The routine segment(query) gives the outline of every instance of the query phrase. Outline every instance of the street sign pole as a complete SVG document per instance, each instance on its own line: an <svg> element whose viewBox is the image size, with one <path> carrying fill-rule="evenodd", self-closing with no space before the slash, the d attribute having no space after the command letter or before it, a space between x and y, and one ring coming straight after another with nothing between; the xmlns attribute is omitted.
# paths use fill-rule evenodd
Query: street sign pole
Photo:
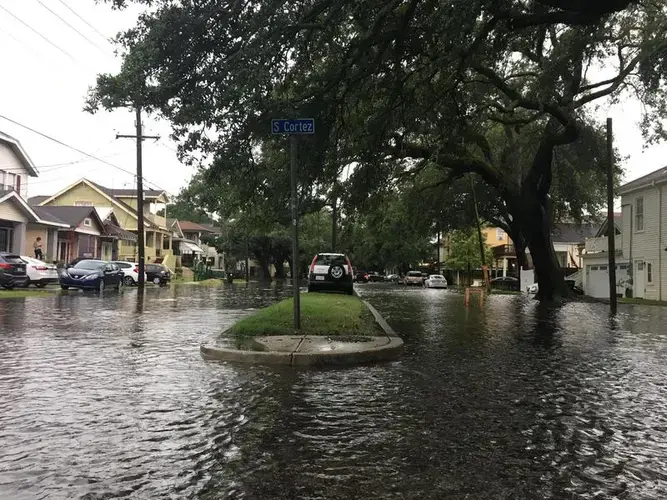
<svg viewBox="0 0 667 500"><path fill-rule="evenodd" d="M294 292L293 309L294 316L293 320L295 332L300 330L300 295L299 280L300 276L299 267L299 236L298 225L299 219L298 215L297 168L297 135L314 135L315 131L315 120L311 118L303 119L273 119L271 122L271 133L275 135L290 135L290 162L292 225L293 234L292 251L292 279Z"/></svg>
<svg viewBox="0 0 667 500"><path fill-rule="evenodd" d="M294 331L300 331L300 296L299 279L300 275L299 268L299 249L298 240L299 236L298 227L298 204L297 181L297 136L291 133L290 138L290 153L291 175L291 197L293 234L292 255L292 277L294 293L294 305L293 309L294 323Z"/></svg>

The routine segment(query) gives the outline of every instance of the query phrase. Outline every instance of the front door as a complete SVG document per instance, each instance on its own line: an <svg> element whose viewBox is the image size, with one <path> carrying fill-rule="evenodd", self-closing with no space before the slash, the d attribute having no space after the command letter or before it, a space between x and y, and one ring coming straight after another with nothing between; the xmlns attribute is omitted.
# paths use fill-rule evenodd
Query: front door
<svg viewBox="0 0 667 500"><path fill-rule="evenodd" d="M645 262L642 260L635 261L634 279L633 292L633 296L637 298L645 298Z"/></svg>

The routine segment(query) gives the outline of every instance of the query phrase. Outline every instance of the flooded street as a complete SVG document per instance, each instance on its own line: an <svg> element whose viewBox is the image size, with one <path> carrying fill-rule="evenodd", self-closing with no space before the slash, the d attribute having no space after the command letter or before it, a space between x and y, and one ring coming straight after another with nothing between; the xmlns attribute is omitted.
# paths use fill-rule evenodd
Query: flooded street
<svg viewBox="0 0 667 500"><path fill-rule="evenodd" d="M233 365L203 361L197 349L206 336L224 329L253 310L281 299L290 289L257 286L217 288L184 285L149 289L141 305L135 289L105 296L76 293L0 302L0 499L221 498L272 499L664 499L667 487L667 308L621 305L618 318L610 321L606 306L578 303L551 310L521 296L491 296L484 310L463 308L463 296L451 292L376 285L361 285L358 292L376 306L407 344L403 358L391 363L332 370L303 370Z"/></svg>

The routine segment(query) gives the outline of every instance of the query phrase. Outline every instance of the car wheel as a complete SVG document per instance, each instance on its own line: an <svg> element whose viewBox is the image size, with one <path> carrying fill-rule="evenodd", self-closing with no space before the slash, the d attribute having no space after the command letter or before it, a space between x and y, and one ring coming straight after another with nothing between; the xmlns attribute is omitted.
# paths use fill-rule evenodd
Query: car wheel
<svg viewBox="0 0 667 500"><path fill-rule="evenodd" d="M161 278L157 277L152 280L152 282L155 284L160 284L160 279Z"/></svg>
<svg viewBox="0 0 667 500"><path fill-rule="evenodd" d="M103 292L105 288L105 284L103 279L100 279L97 290L101 293Z"/></svg>
<svg viewBox="0 0 667 500"><path fill-rule="evenodd" d="M123 279L124 285L128 286L132 286L135 283L133 278L130 276L125 276Z"/></svg>
<svg viewBox="0 0 667 500"><path fill-rule="evenodd" d="M330 266L328 275L335 281L340 281L345 275L345 270L342 265L337 264L333 264L335 265Z"/></svg>
<svg viewBox="0 0 667 500"><path fill-rule="evenodd" d="M3 288L7 290L11 290L15 287L12 285L3 285Z"/></svg>
<svg viewBox="0 0 667 500"><path fill-rule="evenodd" d="M69 288L69 286L63 285L61 285L61 289L66 290L70 289Z"/></svg>
<svg viewBox="0 0 667 500"><path fill-rule="evenodd" d="M45 288L47 284L45 283L37 283L35 286L38 288Z"/></svg>

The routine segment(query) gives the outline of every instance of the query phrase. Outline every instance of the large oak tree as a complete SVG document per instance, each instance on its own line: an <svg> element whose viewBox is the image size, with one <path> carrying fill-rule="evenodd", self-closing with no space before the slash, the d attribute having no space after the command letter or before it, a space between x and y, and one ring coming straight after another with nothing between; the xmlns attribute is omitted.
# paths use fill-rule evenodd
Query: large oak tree
<svg viewBox="0 0 667 500"><path fill-rule="evenodd" d="M305 114L317 118L318 136L301 144L304 154L302 197L324 193L338 182L341 167L355 162L355 177L365 186L391 183L393 179L420 175L423 169L436 169L443 174L439 184L471 172L481 177L495 200L495 216L516 243L518 259L524 261L526 247L531 251L541 297L549 299L568 294L549 236L555 207L550 194L563 147L586 154L596 129L588 107L595 102L631 89L646 103L656 119L645 121L645 125L662 134L663 100L667 18L663 1L509 0L289 0L133 0L151 6L135 27L117 38L124 51L122 71L117 75L101 75L89 98L90 110L133 104L157 111L172 121L184 157L193 151L212 154L211 182L230 170L246 177L250 190L285 191L279 179L259 174L278 143L267 134L270 118ZM585 163L568 162L574 173L587 171ZM110 0L120 8L131 0Z"/></svg>

